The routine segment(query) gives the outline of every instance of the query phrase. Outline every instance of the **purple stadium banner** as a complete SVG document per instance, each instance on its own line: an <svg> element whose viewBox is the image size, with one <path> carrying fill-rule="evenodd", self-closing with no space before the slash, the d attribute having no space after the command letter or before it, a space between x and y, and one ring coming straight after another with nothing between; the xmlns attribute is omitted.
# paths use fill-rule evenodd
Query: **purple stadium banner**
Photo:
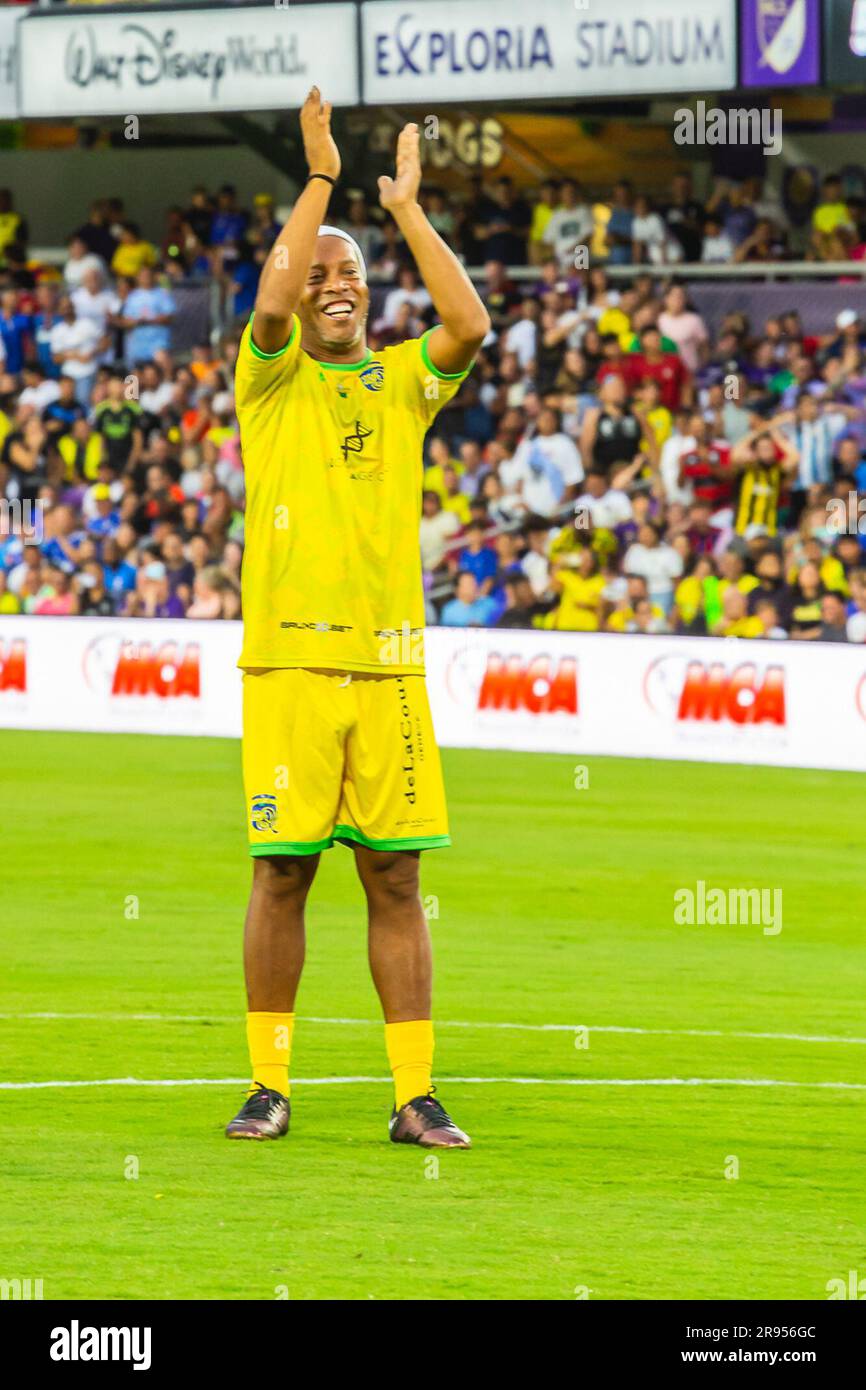
<svg viewBox="0 0 866 1390"><path fill-rule="evenodd" d="M740 78L742 86L800 86L818 83L820 76L820 0L740 0Z"/></svg>

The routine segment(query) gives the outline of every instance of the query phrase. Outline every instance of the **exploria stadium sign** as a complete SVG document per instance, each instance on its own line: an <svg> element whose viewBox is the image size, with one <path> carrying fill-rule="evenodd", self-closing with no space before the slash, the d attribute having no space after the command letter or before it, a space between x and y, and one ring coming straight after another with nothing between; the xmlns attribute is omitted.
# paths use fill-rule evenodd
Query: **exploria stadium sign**
<svg viewBox="0 0 866 1390"><path fill-rule="evenodd" d="M532 97L625 95L731 89L736 81L735 0L619 0L607 5L601 0L532 0L441 0L436 4L383 0L362 6L364 103L403 101L507 100Z"/></svg>
<svg viewBox="0 0 866 1390"><path fill-rule="evenodd" d="M21 113L24 117L125 115L291 108L301 105L312 82L321 77L321 53L327 52L328 96L336 105L356 105L359 99L355 7L350 4L276 5L185 10L131 10L109 13L36 13L22 20L19 28Z"/></svg>
<svg viewBox="0 0 866 1390"><path fill-rule="evenodd" d="M506 100L538 97L628 95L730 90L736 81L735 0L532 0L415 0L381 0L360 4L298 4L276 0L268 5L216 5L201 9L37 10L20 20L20 115L24 117L109 116L285 109L300 106L312 82L327 80L328 97L338 105ZM357 10L361 14L361 55L357 43Z"/></svg>

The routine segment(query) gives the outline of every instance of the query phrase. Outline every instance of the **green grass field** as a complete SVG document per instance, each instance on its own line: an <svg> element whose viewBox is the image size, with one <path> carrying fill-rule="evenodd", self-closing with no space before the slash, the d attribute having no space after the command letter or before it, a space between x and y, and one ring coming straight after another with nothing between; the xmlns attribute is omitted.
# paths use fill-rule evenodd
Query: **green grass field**
<svg viewBox="0 0 866 1390"><path fill-rule="evenodd" d="M424 1152L386 1142L390 1095L378 1005L366 969L363 905L348 849L325 854L309 909L308 956L295 1033L292 1134L279 1144L229 1144L221 1137L246 1073L240 943L248 881L238 747L232 741L9 733L0 734L3 844L0 1142L0 1278L43 1278L45 1298L270 1299L286 1288L291 1299L573 1299L582 1287L595 1299L825 1298L827 1280L866 1273L863 1163L866 1144L866 953L863 905L863 779L855 775L592 759L587 790L574 790L574 758L452 751L444 755L455 847L424 858L423 894L435 896L439 1095L473 1137L474 1150L441 1155L437 1178ZM769 937L757 926L676 926L672 894L702 879L712 886L781 887L784 929ZM230 1079L226 1085L9 1089L9 1083L126 1079ZM713 1083L685 1086L610 1084L675 1078ZM384 1079L318 1086L327 1077Z"/></svg>

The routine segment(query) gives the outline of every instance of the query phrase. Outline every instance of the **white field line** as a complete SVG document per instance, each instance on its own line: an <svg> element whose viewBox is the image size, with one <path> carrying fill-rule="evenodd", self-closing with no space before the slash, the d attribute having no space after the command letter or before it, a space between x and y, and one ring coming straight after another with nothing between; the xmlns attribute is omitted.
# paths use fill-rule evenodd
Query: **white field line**
<svg viewBox="0 0 866 1390"><path fill-rule="evenodd" d="M506 1021L481 1021L435 1020L436 1029L451 1028L575 1033L584 1029L589 1033L601 1033L649 1036L720 1038L866 1046L866 1037L853 1037L776 1032L705 1029L644 1028L635 1026L550 1023L535 1024ZM238 1025L242 1020L241 1015L180 1015L156 1013L118 1013L0 1012L0 1020L29 1021L157 1022L175 1024L225 1024ZM340 1026L382 1027L381 1020L339 1017L299 1016L297 1022L305 1024Z"/></svg>
<svg viewBox="0 0 866 1390"><path fill-rule="evenodd" d="M786 1088L866 1091L866 1083L828 1082L806 1082L772 1079L716 1078L643 1078L609 1079L512 1077L442 1077L441 1084L552 1086L639 1087L709 1087ZM89 1088L110 1086L141 1087L246 1086L249 1078L144 1079L127 1077L96 1080L74 1080L11 1082L0 1082L0 1090L13 1091L64 1088ZM393 1084L390 1077L374 1076L344 1076L292 1080L292 1086L348 1085L365 1084Z"/></svg>

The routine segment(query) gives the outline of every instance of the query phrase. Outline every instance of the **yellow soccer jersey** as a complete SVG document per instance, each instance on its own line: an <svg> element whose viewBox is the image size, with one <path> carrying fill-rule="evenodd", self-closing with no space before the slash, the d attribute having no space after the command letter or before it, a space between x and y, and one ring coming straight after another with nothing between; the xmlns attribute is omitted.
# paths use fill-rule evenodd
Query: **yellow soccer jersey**
<svg viewBox="0 0 866 1390"><path fill-rule="evenodd" d="M248 324L241 341L234 383L246 482L245 548L242 575L244 638L240 667L302 667L394 674L423 673L424 610L419 540L423 439L439 408L455 395L468 371L446 376L434 368L427 351L427 334L346 365L318 362L300 348L301 326L295 315L289 342L281 352L268 356L255 347Z"/></svg>

